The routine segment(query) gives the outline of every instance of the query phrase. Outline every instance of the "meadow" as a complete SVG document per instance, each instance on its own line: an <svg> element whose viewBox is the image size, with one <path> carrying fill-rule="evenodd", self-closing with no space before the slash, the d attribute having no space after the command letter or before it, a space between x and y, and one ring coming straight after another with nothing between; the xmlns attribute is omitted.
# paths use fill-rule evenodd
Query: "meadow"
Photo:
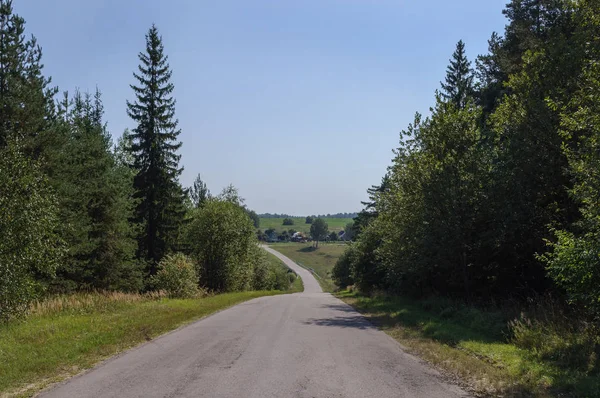
<svg viewBox="0 0 600 398"><path fill-rule="evenodd" d="M311 224L305 224L305 217L295 217L291 219L294 221L294 225L288 226L283 224L284 218L260 218L260 224L259 228L263 231L272 228L279 232L287 231L291 229L308 234L309 233ZM354 220L350 218L323 218L328 225L330 231L338 232L344 229L348 223L350 223Z"/></svg>
<svg viewBox="0 0 600 398"><path fill-rule="evenodd" d="M331 278L331 272L337 260L348 246L344 243L326 243L322 242L317 249L312 248L312 243L278 243L270 244L270 247L280 252L302 266L312 270L317 274L317 278L323 290L329 292L334 291L335 287Z"/></svg>

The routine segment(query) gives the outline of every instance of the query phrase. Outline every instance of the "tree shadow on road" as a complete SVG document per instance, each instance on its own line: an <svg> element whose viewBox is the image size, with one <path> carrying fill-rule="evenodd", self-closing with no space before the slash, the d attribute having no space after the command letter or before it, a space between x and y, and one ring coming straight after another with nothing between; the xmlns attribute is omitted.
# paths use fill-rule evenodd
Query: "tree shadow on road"
<svg viewBox="0 0 600 398"><path fill-rule="evenodd" d="M344 328L353 328L362 330L373 329L377 329L373 325L362 316L357 315L355 316L338 316L322 318L315 318L309 319L303 322L303 324L308 325L312 325L329 327Z"/></svg>

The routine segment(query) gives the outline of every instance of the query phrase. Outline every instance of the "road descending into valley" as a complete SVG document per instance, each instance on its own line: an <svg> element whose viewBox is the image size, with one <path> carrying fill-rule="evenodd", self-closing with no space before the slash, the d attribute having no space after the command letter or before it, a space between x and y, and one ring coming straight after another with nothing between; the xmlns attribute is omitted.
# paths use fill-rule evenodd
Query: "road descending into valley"
<svg viewBox="0 0 600 398"><path fill-rule="evenodd" d="M307 271L274 250L265 248L282 260L302 277L306 290L302 293L258 298L220 312L151 341L105 362L92 370L42 393L42 397L221 397L225 398L246 397L256 398L277 397L359 397L414 397L433 398L464 397L468 395L459 388L443 381L439 374L412 356L405 353L393 339L377 329L349 306L327 293L323 293L315 278Z"/></svg>

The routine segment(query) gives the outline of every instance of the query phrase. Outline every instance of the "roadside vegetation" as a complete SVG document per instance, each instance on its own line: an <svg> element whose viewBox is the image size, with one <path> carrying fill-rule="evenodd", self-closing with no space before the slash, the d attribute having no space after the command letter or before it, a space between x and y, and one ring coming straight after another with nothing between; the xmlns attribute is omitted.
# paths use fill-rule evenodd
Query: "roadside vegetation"
<svg viewBox="0 0 600 398"><path fill-rule="evenodd" d="M13 13L11 0L0 0L0 301L0 392L22 390L27 396L48 382L59 380L91 366L98 361L190 321L251 298L302 290L301 280L280 263L272 261L258 245L256 230L260 221L256 213L246 207L236 188L230 184L214 197L199 175L191 188L181 186L180 137L170 68L160 32L153 24L148 30L132 78L132 99L125 107L134 127L123 132L116 144L107 128L101 91L65 93L60 97L43 70L41 46L27 31L24 19Z"/></svg>
<svg viewBox="0 0 600 398"><path fill-rule="evenodd" d="M600 390L600 376L597 371L597 353L598 335L594 329L580 329L560 312L550 313L546 304L541 308L529 308L527 312L538 315L545 314L547 322L541 322L524 314L520 316L521 306L515 307L477 309L460 302L440 298L419 300L376 294L369 297L348 291L342 291L336 295L355 308L388 334L398 341L412 353L431 363L452 379L478 394L486 396L534 396L538 397L565 396L597 397Z"/></svg>
<svg viewBox="0 0 600 398"><path fill-rule="evenodd" d="M196 298L170 299L163 291L143 294L111 292L101 293L79 293L57 296L33 303L28 317L19 321L0 325L0 396L31 396L51 383L60 381L76 374L122 351L154 338L178 327L244 301L263 296L281 294L281 291L253 291L229 293ZM299 282L294 283L296 290Z"/></svg>
<svg viewBox="0 0 600 398"><path fill-rule="evenodd" d="M598 219L600 204L600 150L600 91L599 68L600 2L588 0L527 1L511 0L503 12L508 19L504 34L491 34L488 53L479 56L473 66L467 57L465 42L458 42L428 118L418 114L401 136L399 146L381 183L368 189L370 200L355 220L353 242L333 269L333 280L342 290L349 286L362 295L345 297L348 301L378 321L392 335L430 361L472 381L478 390L495 395L549 395L600 396L598 357L600 353L600 226Z"/></svg>

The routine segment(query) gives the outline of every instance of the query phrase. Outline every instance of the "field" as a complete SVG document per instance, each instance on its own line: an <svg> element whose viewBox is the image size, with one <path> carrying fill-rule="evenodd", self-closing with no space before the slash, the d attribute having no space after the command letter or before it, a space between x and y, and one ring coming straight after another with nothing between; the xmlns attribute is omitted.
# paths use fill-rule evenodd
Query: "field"
<svg viewBox="0 0 600 398"><path fill-rule="evenodd" d="M112 293L105 294L93 293L57 297L41 303L33 309L33 313L24 320L0 325L0 396L16 395L30 396L51 383L59 381L76 374L115 354L156 337L166 332L220 310L260 296L282 294L277 291L265 292L245 292L224 294L198 299L172 299L134 294ZM298 282L295 287L299 290Z"/></svg>
<svg viewBox="0 0 600 398"><path fill-rule="evenodd" d="M313 249L312 244L292 243L276 243L269 246L280 252L305 268L311 268L318 275L317 279L324 291L332 292L335 287L331 279L331 271L337 260L348 246L342 243L320 243L318 249Z"/></svg>
<svg viewBox="0 0 600 398"><path fill-rule="evenodd" d="M283 226L283 218L260 218L260 229L264 231L265 229L273 228L278 232L291 229L308 234L310 230L311 225L305 223L305 217L294 217L294 225L290 226ZM328 225L330 231L334 231L337 232L343 230L347 224L354 220L350 218L324 218L324 219Z"/></svg>

